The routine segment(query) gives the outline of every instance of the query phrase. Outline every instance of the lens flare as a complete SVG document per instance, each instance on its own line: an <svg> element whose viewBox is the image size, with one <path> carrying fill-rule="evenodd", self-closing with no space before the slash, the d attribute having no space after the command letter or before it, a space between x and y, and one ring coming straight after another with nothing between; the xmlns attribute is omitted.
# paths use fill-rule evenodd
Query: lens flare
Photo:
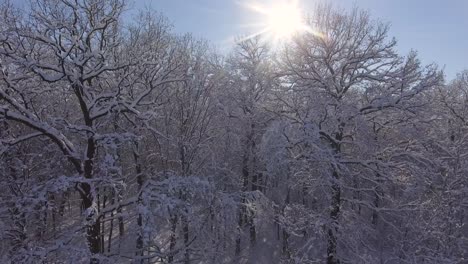
<svg viewBox="0 0 468 264"><path fill-rule="evenodd" d="M277 38L289 38L295 33L303 29L304 25L302 15L298 7L292 4L283 4L276 5L272 7L267 10L267 17L268 30Z"/></svg>
<svg viewBox="0 0 468 264"><path fill-rule="evenodd" d="M262 37L266 37L275 43L276 43L291 39L296 33L309 33L321 37L321 34L318 33L309 26L307 24L305 20L299 4L299 0L273 0L273 2L269 1L269 4L262 4L258 2L253 2L251 1L242 3L243 6L254 14L252 19L256 22L248 25L252 25L252 33L246 37L241 39L241 41L261 35Z"/></svg>

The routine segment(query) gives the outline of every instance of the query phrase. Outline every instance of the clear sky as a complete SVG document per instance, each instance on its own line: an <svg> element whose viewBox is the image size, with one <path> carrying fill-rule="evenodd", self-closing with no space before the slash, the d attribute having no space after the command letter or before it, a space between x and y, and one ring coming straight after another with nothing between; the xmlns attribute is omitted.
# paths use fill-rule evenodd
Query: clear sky
<svg viewBox="0 0 468 264"><path fill-rule="evenodd" d="M326 0L301 0L300 5L304 7L304 11L311 10L316 3L331 3L338 7L349 9L355 5L360 8L370 11L372 17L391 24L390 35L395 37L398 41L398 49L404 55L411 49L417 50L423 62L428 63L435 62L444 67L448 78L453 78L456 73L468 68L468 0ZM133 7L142 8L149 5L154 9L163 13L173 24L177 32L190 32L197 36L209 40L221 50L229 50L235 37L252 33L252 28L245 25L256 21L257 14L246 8L241 3L248 0L134 0ZM276 0L257 0L256 2L268 3Z"/></svg>
<svg viewBox="0 0 468 264"><path fill-rule="evenodd" d="M329 0L298 0L306 13L318 3L330 3L335 6L349 10L354 6L370 11L373 18L378 19L391 25L390 35L397 38L399 52L403 55L407 54L411 49L417 50L423 63L430 63L434 62L444 69L448 79L452 79L459 72L468 68L468 0ZM229 51L234 42L234 38L251 34L253 28L246 25L258 22L258 14L247 8L241 3L256 2L266 4L281 0L128 0L132 9L142 9L148 6L164 14L174 26L176 32L182 33L189 32L196 36L209 40L221 51ZM20 5L27 5L28 0L12 0Z"/></svg>

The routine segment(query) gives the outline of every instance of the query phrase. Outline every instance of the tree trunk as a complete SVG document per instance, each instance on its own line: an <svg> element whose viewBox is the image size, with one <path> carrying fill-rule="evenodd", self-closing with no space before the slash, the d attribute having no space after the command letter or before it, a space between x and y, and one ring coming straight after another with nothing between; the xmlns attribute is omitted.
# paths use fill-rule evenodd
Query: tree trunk
<svg viewBox="0 0 468 264"><path fill-rule="evenodd" d="M142 173L142 169L141 164L139 160L138 143L135 142L135 148L133 153L137 178L138 189L139 193L138 197L137 206L142 206L142 198L141 194L143 187L144 181L144 177ZM138 230L138 234L136 243L136 247L137 249L135 254L138 256L143 256L144 254L143 249L144 245L143 238L143 231L144 233L143 226L143 217L141 213L139 213L138 216L137 220ZM140 263L143 263L143 260L140 260Z"/></svg>
<svg viewBox="0 0 468 264"><path fill-rule="evenodd" d="M332 186L332 199L330 215L331 222L328 228L328 235L327 258L327 264L339 264L340 262L337 256L337 238L338 220L338 216L340 211L341 189L338 183L334 182ZM333 174L335 182L338 180L338 173L335 171Z"/></svg>
<svg viewBox="0 0 468 264"><path fill-rule="evenodd" d="M341 201L341 187L339 181L339 175L337 167L333 167L332 180L332 191L330 217L330 223L328 227L327 252L327 264L339 264L340 261L337 255L337 239L338 223L338 219L340 211ZM342 132L342 128L340 128L340 133L337 133L335 137L335 142L331 142L332 147L336 156L341 153L341 141L343 137Z"/></svg>
<svg viewBox="0 0 468 264"><path fill-rule="evenodd" d="M248 215L248 224L249 228L250 240L251 245L255 245L256 241L256 229L254 221L255 217L255 211L250 209L250 213ZM251 189L252 191L256 191L259 190L258 181L258 176L255 172L252 176L252 180Z"/></svg>
<svg viewBox="0 0 468 264"><path fill-rule="evenodd" d="M104 253L105 251L105 221L102 221L101 234L100 239L101 237L101 253ZM104 192L103 203L102 208L104 209L106 207L107 197ZM103 218L105 219L105 214L103 214L102 217Z"/></svg>
<svg viewBox="0 0 468 264"><path fill-rule="evenodd" d="M244 208L242 204L239 210L238 224L237 229L237 234L235 251L235 255L239 255L241 251L241 240L243 221L243 215L244 215L242 211Z"/></svg>
<svg viewBox="0 0 468 264"><path fill-rule="evenodd" d="M171 216L171 230L170 243L168 261L170 263L172 263L174 259L174 251L176 244L176 236L177 224L178 220L177 216L173 216L172 218Z"/></svg>
<svg viewBox="0 0 468 264"><path fill-rule="evenodd" d="M98 254L101 252L100 227L100 223L99 219L95 217L97 214L96 208L93 207L94 199L92 188L89 183L85 182L86 183L81 183L81 190L82 206L84 211L86 215L86 220L87 224L86 228L87 232L87 239L89 248L92 255ZM87 151L86 156L87 158L84 162L84 177L87 179L92 179L94 166L93 161L95 155L96 147L95 141L93 137L89 137L87 141ZM99 263L99 260L93 256L90 262L94 264L95 263Z"/></svg>
<svg viewBox="0 0 468 264"><path fill-rule="evenodd" d="M86 215L86 220L87 240L90 251L92 255L90 263L99 263L99 260L93 256L101 252L100 227L99 219L96 216L98 212L96 210L92 187L89 183L85 182L80 184L81 189L82 207ZM83 163L83 171L82 171L84 178L88 180L93 178L94 160L96 153L96 140L93 135L89 135L87 140L86 151L86 158ZM75 83L73 87L74 92L77 97L83 116L85 124L91 132L94 130L92 118L91 120L89 109L85 101L83 90L84 83ZM88 85L92 85L90 80Z"/></svg>
<svg viewBox="0 0 468 264"><path fill-rule="evenodd" d="M94 219L96 213L94 209L92 208L93 204L93 199L91 193L91 186L87 183L82 183L81 188L83 191L82 200L82 204L86 217L87 226L86 227L88 246L92 255L98 254L101 252L100 237L100 225L99 221ZM99 260L93 257L92 256L91 263L99 263Z"/></svg>
<svg viewBox="0 0 468 264"><path fill-rule="evenodd" d="M110 224L108 239L108 248L107 250L109 254L111 251L112 240L113 230L114 224L113 226L114 220L113 221L114 215L114 210L112 210L110 214ZM111 194L112 196L112 207L115 203L115 193L113 190Z"/></svg>
<svg viewBox="0 0 468 264"><path fill-rule="evenodd" d="M184 264L189 264L190 262L190 252L189 245L190 247L189 234L189 227L188 218L187 220L186 216L182 216L183 231L184 237L185 252L184 255Z"/></svg>
<svg viewBox="0 0 468 264"><path fill-rule="evenodd" d="M246 222L247 214L247 208L245 204L246 200L244 192L246 192L248 188L249 182L249 172L248 163L249 157L247 153L244 153L243 159L242 176L242 187L241 200L239 210L238 226L237 228L238 232L236 240L236 249L235 251L236 255L240 254L241 248L241 242L242 230Z"/></svg>
<svg viewBox="0 0 468 264"><path fill-rule="evenodd" d="M291 257L289 246L289 236L290 236L285 227L283 227L282 230L282 241L283 243L282 248L282 252L286 259L290 259ZM285 210L288 205L289 205L290 201L290 191L291 191L290 187L288 186L287 191L287 193L284 206L283 205L282 213L284 217L285 215ZM289 174L288 176L288 184L289 185Z"/></svg>

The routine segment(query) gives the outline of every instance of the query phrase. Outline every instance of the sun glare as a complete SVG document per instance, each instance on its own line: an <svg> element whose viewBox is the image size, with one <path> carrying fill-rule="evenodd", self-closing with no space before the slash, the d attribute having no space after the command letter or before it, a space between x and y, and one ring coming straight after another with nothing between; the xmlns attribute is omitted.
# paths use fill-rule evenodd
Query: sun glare
<svg viewBox="0 0 468 264"><path fill-rule="evenodd" d="M272 7L267 10L268 31L270 31L275 37L280 39L287 38L291 37L295 32L300 31L303 27L303 19L300 11L298 7L291 3L283 3Z"/></svg>
<svg viewBox="0 0 468 264"><path fill-rule="evenodd" d="M257 22L253 26L257 28L255 33L245 38L246 39L259 35L266 36L272 41L276 42L290 39L295 33L306 32L316 34L311 28L307 26L304 20L301 9L299 5L299 0L271 0L268 5L250 1L243 4L249 10L254 12L254 18Z"/></svg>

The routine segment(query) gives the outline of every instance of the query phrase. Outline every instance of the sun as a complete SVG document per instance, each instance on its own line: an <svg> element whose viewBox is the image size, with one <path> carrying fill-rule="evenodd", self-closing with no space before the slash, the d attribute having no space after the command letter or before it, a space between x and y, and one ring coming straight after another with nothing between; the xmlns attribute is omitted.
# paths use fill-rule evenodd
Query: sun
<svg viewBox="0 0 468 264"><path fill-rule="evenodd" d="M313 32L306 24L299 4L299 0L271 0L269 1L263 0L262 3L250 1L242 3L249 10L254 12L252 17L258 22L250 25L258 29L254 33L246 38L245 39L260 35L266 36L276 42L291 39L294 34L301 32ZM264 3L268 1L268 5Z"/></svg>
<svg viewBox="0 0 468 264"><path fill-rule="evenodd" d="M275 5L270 8L266 9L267 21L267 30L274 35L275 38L283 39L292 37L296 32L300 31L304 28L304 24L301 12L296 4L298 2L292 2L288 3L280 3Z"/></svg>

